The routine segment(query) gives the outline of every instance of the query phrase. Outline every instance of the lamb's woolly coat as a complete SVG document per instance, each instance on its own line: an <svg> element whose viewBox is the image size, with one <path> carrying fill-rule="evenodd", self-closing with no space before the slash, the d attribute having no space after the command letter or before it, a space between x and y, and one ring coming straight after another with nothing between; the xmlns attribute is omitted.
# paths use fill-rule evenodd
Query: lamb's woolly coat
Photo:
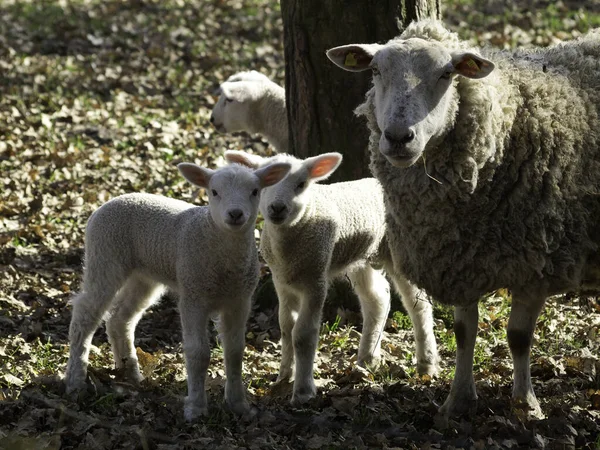
<svg viewBox="0 0 600 450"><path fill-rule="evenodd" d="M600 284L600 147L600 31L596 30L577 40L548 49L511 51L474 50L495 63L497 69L487 78L476 80L456 76L458 112L445 137L427 148L422 159L409 168L395 168L379 151L380 130L374 112L374 88L367 94L366 102L357 108L357 114L366 116L370 130L371 170L384 186L390 243L395 261L409 278L439 301L459 305L470 305L488 292L505 287L520 295L546 296ZM409 26L399 39L416 37L442 41L449 49L467 47L435 21L423 21Z"/></svg>

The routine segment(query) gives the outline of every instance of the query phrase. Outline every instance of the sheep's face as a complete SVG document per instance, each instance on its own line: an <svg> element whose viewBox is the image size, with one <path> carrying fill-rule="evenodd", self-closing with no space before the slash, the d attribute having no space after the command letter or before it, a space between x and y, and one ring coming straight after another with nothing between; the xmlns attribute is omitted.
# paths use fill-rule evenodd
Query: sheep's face
<svg viewBox="0 0 600 450"><path fill-rule="evenodd" d="M391 164L400 167L408 167L414 164L432 144L436 143L453 125L458 108L458 96L454 80L456 75L472 78L486 77L495 68L491 62L471 53L451 51L438 42L414 38L404 40L396 39L384 45L352 45L337 47L328 51L328 57L339 66L350 71L373 70L374 104L377 124L381 132L379 150Z"/></svg>
<svg viewBox="0 0 600 450"><path fill-rule="evenodd" d="M231 165L216 171L200 167L192 164L184 163L178 165L180 172L192 183L207 189L211 216L216 225L221 229L235 232L242 231L254 226L257 214L261 190L278 182L286 176L290 168L290 164L282 163L271 164L254 171L239 165Z"/></svg>
<svg viewBox="0 0 600 450"><path fill-rule="evenodd" d="M281 226L292 225L298 221L304 216L311 194L311 185L316 182L325 179L335 171L342 161L342 155L338 153L328 153L301 160L286 154L280 154L268 159L238 151L227 151L224 156L229 162L241 164L251 167L259 167L275 162L284 162L290 164L291 170L285 179L276 185L264 189L260 202L260 210L266 220L272 224Z"/></svg>
<svg viewBox="0 0 600 450"><path fill-rule="evenodd" d="M218 92L220 95L218 100L213 109L210 120L211 122L219 132L228 133L240 131L247 131L250 120L251 109L250 105L255 96L254 93L258 84L256 81L236 81L232 82L226 82L222 84Z"/></svg>

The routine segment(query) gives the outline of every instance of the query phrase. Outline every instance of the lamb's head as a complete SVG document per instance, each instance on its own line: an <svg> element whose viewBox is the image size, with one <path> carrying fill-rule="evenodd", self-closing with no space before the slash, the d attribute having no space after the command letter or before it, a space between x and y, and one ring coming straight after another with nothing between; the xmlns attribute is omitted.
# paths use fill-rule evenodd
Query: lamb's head
<svg viewBox="0 0 600 450"><path fill-rule="evenodd" d="M254 170L238 164L230 165L217 170L208 169L189 163L181 163L177 166L182 175L193 184L206 189L208 194L210 211L213 220L218 227L224 230L235 231L243 231L254 226L258 210L261 190L266 187L274 185L283 179L291 168L291 164L275 162Z"/></svg>
<svg viewBox="0 0 600 450"><path fill-rule="evenodd" d="M243 164L249 167L262 167L266 164L271 164L275 162L290 164L291 168L289 174L279 183L264 190L260 202L260 209L265 219L276 225L290 225L295 223L303 216L311 195L311 187L314 183L327 178L335 171L342 161L342 155L338 153L328 153L301 160L287 154L279 154L270 158L264 158L238 151L227 151L224 156L229 162Z"/></svg>
<svg viewBox="0 0 600 450"><path fill-rule="evenodd" d="M394 39L384 45L374 44L359 44L336 47L327 51L328 58L341 68L353 72L372 70L373 74L375 116L381 135L378 148L391 164L398 167L408 167L415 163L427 149L436 144L454 124L459 102L456 77L483 78L493 71L494 63L468 51L450 49L442 42L412 37L407 39Z"/></svg>
<svg viewBox="0 0 600 450"><path fill-rule="evenodd" d="M252 112L251 104L256 101L262 98L265 87L265 82L271 82L267 77L255 71L234 74L226 82L222 83L218 90L219 98L213 109L210 119L210 121L219 132L229 133L239 131L248 131L248 124L252 121L249 116Z"/></svg>

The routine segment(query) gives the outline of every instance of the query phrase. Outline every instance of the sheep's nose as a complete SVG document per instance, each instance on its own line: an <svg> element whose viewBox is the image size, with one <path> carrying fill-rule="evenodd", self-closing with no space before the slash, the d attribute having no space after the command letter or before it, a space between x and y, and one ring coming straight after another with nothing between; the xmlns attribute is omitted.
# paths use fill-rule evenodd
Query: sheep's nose
<svg viewBox="0 0 600 450"><path fill-rule="evenodd" d="M281 202L271 203L270 208L271 212L278 215L284 213L287 208L285 204Z"/></svg>
<svg viewBox="0 0 600 450"><path fill-rule="evenodd" d="M405 134L396 134L389 131L385 131L384 134L385 138L392 144L396 146L403 146L411 142L415 138L415 134L413 130L409 129Z"/></svg>
<svg viewBox="0 0 600 450"><path fill-rule="evenodd" d="M215 119L213 114L212 116L211 114L210 119L210 123L213 124L214 124Z"/></svg>
<svg viewBox="0 0 600 450"><path fill-rule="evenodd" d="M242 217L243 215L243 211L240 209L232 209L234 210L229 210L228 213L229 217L235 222L239 221Z"/></svg>

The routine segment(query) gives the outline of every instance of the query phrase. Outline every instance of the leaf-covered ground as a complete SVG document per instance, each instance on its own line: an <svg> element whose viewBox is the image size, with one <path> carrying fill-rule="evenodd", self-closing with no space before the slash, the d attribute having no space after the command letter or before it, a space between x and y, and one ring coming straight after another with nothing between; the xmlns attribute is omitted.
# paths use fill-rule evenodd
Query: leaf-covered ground
<svg viewBox="0 0 600 450"><path fill-rule="evenodd" d="M480 399L476 416L440 424L435 412L446 396L452 377L455 346L450 311L436 309L436 330L442 358L442 375L434 380L416 378L413 358L414 344L408 319L400 312L392 312L383 342L387 362L373 372L353 369L361 318L356 312L333 307L323 328L316 371L321 387L319 397L304 409L291 408L289 388L273 389L280 353L275 301L266 276L263 281L248 328L244 375L257 413L252 419L238 420L223 408L223 365L221 348L215 339L209 378L210 415L196 425L183 422L182 401L186 391L179 322L174 298L168 297L146 314L137 329L136 346L146 380L138 390L121 381L115 372L103 327L97 332L91 354L90 394L78 404L65 398L57 375L65 369L70 308L67 301L81 284L84 226L90 213L109 198L126 192L146 191L194 201L195 192L178 174L174 165L182 160L218 166L225 148L247 149L264 155L272 150L258 136L219 136L208 124L215 86L233 72L255 67L282 84L284 76L282 24L277 0L52 0L40 1L0 0L0 449L86 449L307 448L600 448L600 305L595 295L552 299L537 326L532 360L536 391L547 419L528 423L510 408L511 366L505 331L510 299L501 291L480 305L480 330L475 359L475 372ZM503 47L550 43L574 36L600 23L599 2L541 1L460 0L446 3L445 20L466 38Z"/></svg>

